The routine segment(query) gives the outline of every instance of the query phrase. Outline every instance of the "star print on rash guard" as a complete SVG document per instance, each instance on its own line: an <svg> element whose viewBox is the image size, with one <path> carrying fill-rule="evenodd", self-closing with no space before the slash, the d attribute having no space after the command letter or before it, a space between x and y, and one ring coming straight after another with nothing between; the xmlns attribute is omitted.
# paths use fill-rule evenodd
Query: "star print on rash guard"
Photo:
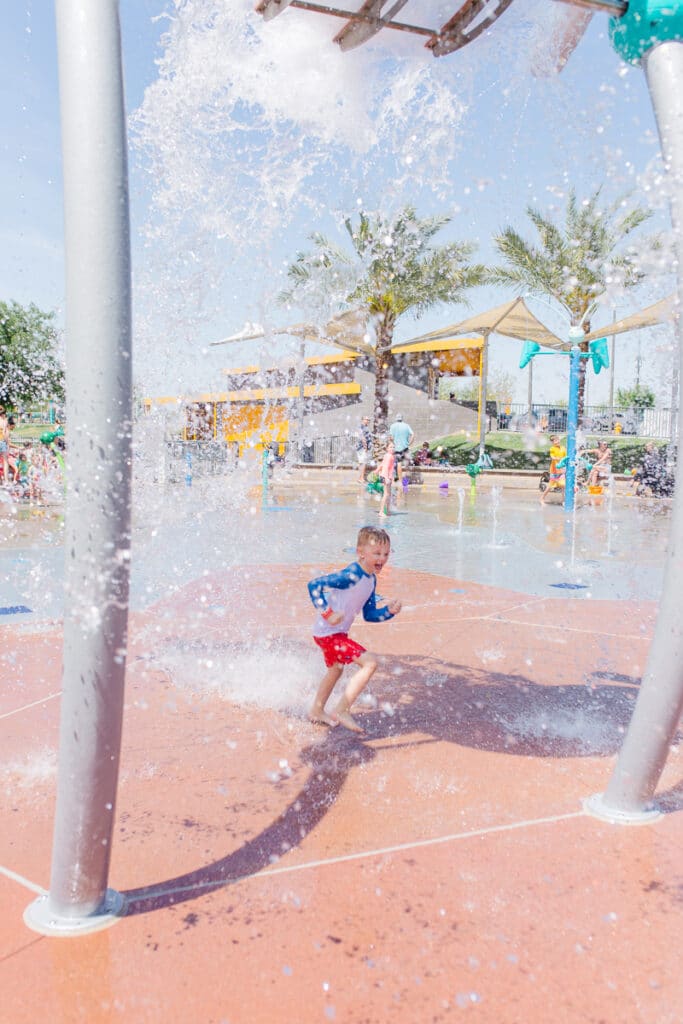
<svg viewBox="0 0 683 1024"><path fill-rule="evenodd" d="M313 635L319 637L348 632L356 616L362 611L364 620L372 622L384 621L393 617L386 607L377 607L375 594L376 580L375 575L366 573L356 561L339 572L319 577L307 583L313 605L322 613L329 608L343 615L342 621L334 625L325 620L320 613L314 625Z"/></svg>

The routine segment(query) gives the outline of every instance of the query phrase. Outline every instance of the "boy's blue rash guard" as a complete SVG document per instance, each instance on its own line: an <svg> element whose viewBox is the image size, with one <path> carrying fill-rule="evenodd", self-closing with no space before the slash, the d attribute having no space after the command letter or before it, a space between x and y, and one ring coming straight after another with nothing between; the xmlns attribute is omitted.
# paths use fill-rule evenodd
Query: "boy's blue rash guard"
<svg viewBox="0 0 683 1024"><path fill-rule="evenodd" d="M339 572L319 577L310 581L308 587L312 602L319 612L325 611L328 607L343 614L343 620L333 626L319 614L314 625L313 635L319 637L348 632L356 616L362 610L365 621L376 622L384 621L393 617L386 606L378 608L375 602L376 577L365 572L358 563L354 562Z"/></svg>

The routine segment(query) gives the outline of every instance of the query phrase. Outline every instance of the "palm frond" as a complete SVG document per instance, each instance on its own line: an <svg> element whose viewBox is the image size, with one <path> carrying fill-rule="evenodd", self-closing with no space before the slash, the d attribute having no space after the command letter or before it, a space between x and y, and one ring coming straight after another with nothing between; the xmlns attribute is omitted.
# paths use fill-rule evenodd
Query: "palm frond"
<svg viewBox="0 0 683 1024"><path fill-rule="evenodd" d="M602 189L598 188L581 202L572 188L567 195L564 225L560 226L533 207L527 208L527 215L538 236L538 244L532 244L511 228L506 228L493 240L505 264L490 269L487 276L491 283L512 285L518 292L550 296L566 308L575 322L593 312L601 295L605 293L608 278L618 272L623 287L631 287L643 278L636 264L635 253L624 249L625 238L651 216L649 211L638 206L625 210L626 201L623 197L609 205L602 203Z"/></svg>

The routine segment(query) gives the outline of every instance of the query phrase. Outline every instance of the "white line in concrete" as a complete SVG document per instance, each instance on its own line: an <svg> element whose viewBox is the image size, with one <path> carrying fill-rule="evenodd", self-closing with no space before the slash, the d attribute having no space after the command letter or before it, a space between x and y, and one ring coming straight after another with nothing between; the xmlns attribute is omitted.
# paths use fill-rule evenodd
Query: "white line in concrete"
<svg viewBox="0 0 683 1024"><path fill-rule="evenodd" d="M12 870L0 865L0 875L3 875L12 881L18 882L19 884L38 895L43 896L47 894L47 890L30 881Z"/></svg>
<svg viewBox="0 0 683 1024"><path fill-rule="evenodd" d="M278 868L266 869L259 873L258 877L287 873L385 855L462 840L499 833L517 830L528 827L554 823L587 816L582 810L538 819L533 819L501 825L410 842L331 858Z"/></svg>
<svg viewBox="0 0 683 1024"><path fill-rule="evenodd" d="M628 633L616 633L594 628L573 627L563 623L561 627L562 631L589 635L599 637L606 637L624 640L638 640L652 642L652 636L641 634L636 635ZM508 619L500 617L494 621L506 624L524 626L528 628L547 629L549 628L547 623L538 623L521 620Z"/></svg>
<svg viewBox="0 0 683 1024"><path fill-rule="evenodd" d="M57 697L61 696L61 691L52 693L40 699L23 706L2 714L0 714L0 720L3 719L8 718L23 711L44 703Z"/></svg>
<svg viewBox="0 0 683 1024"><path fill-rule="evenodd" d="M255 880L277 875L287 874L414 850L456 841L522 829L530 827L586 817L584 810L537 819L533 819L426 839L348 854L330 858L279 867L267 868L253 874L238 876L224 880L218 880L186 886L173 887L166 890L154 891L153 895L155 899L164 896L193 892L216 890L241 881Z"/></svg>

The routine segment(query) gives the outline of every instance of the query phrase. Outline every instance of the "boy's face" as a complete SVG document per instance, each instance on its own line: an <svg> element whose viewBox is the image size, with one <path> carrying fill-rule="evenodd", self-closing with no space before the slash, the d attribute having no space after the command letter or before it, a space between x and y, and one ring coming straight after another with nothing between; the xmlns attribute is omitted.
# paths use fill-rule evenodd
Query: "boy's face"
<svg viewBox="0 0 683 1024"><path fill-rule="evenodd" d="M389 558L390 552L390 545L387 543L378 542L370 540L364 544L358 546L357 551L358 562L363 570L370 574L379 574Z"/></svg>

